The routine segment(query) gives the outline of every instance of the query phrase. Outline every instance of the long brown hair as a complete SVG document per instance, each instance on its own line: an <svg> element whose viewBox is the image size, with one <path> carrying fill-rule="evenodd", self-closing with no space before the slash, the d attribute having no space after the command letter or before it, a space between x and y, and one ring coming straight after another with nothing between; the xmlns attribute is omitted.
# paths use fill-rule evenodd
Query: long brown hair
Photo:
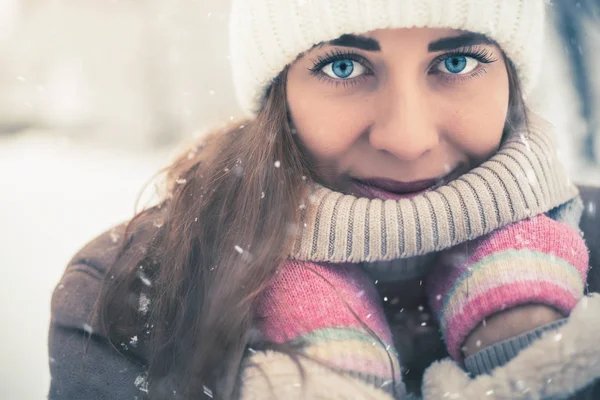
<svg viewBox="0 0 600 400"><path fill-rule="evenodd" d="M131 222L147 217L158 218L158 229L145 243L143 252L125 244L119 257L108 274L99 303L101 326L115 348L147 368L148 397L152 399L172 398L189 399L212 397L228 399L234 396L241 363L252 332L253 304L288 253L291 235L300 218L300 207L307 192L307 182L315 176L307 162L307 157L289 125L286 98L286 70L273 83L256 118L209 135L191 152L183 153L166 171L168 193L159 205L138 214ZM506 129L512 129L526 114L518 79L512 65L507 61L511 95ZM119 345L135 335L138 339L138 348L144 348L143 357ZM140 312L138 305L142 300L149 304L147 312Z"/></svg>

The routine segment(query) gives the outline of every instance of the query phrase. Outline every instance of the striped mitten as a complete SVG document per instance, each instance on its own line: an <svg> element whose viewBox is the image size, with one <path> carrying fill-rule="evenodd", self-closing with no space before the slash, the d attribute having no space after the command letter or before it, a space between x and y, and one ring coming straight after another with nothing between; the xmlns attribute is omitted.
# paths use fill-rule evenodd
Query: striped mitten
<svg viewBox="0 0 600 400"><path fill-rule="evenodd" d="M345 383L347 395L335 394L339 389L331 382L337 382L341 376L348 377L361 387L367 387L386 396L390 394L398 396L398 392L404 390L401 382L399 361L393 348L391 332L385 318L381 302L373 283L357 264L324 264L289 261L279 272L259 300L256 311L258 328L266 342L295 345L301 355L300 360L315 360L320 367L318 372L309 365L307 374L308 378L322 380L321 385L312 381L311 390L319 386L325 393L311 393L306 396L324 396L328 398L344 398L360 395L356 385ZM297 374L290 374L280 361L272 361L276 366L268 379L280 386L281 378L298 382ZM262 368L269 365L264 356L251 357L252 361L258 362ZM284 396L293 396L286 392L278 392Z"/></svg>
<svg viewBox="0 0 600 400"><path fill-rule="evenodd" d="M457 360L462 361L461 347L468 335L484 320L494 314L511 307L527 304L541 304L550 306L567 316L583 295L588 269L588 251L578 231L564 223L553 220L543 214L507 226L472 242L465 243L442 253L436 266L428 277L427 292L431 308L438 317L441 330L451 356Z"/></svg>

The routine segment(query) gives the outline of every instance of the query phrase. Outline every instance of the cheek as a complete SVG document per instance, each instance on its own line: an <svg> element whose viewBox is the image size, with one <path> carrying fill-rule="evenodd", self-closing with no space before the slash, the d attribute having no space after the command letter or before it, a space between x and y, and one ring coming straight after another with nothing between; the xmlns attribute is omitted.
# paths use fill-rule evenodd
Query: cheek
<svg viewBox="0 0 600 400"><path fill-rule="evenodd" d="M456 107L456 101L452 111L447 109L445 118L447 122L445 128L450 140L469 156L481 159L488 158L497 150L501 142L507 117L509 93L507 80L500 80L493 86L493 90L486 89L457 99L461 107Z"/></svg>
<svg viewBox="0 0 600 400"><path fill-rule="evenodd" d="M368 114L365 109L366 99L350 98L331 98L305 86L301 87L294 84L289 84L287 93L289 110L293 124L304 146L317 161L326 162L331 165L341 166L346 155L350 153L365 131L367 126Z"/></svg>

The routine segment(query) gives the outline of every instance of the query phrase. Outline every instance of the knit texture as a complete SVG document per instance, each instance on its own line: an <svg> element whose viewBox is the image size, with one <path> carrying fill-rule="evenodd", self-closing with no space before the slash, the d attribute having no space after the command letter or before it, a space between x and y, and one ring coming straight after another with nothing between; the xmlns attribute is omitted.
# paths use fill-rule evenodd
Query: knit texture
<svg viewBox="0 0 600 400"><path fill-rule="evenodd" d="M361 399L380 400L403 400L413 398L406 396L404 386L400 382L395 396L390 393L391 385L389 381L381 383L369 383L363 378L333 371L331 368L313 360L303 357L299 357L295 360L286 354L273 351L266 351L255 353L244 359L242 367L241 385L241 393L239 397L242 400L311 400L316 399L339 400Z"/></svg>
<svg viewBox="0 0 600 400"><path fill-rule="evenodd" d="M598 386L582 396L576 395L580 390L595 384L600 376L600 342L598 338L600 323L600 294L594 294L581 299L564 325L534 341L516 357L505 365L494 370L491 375L480 375L474 378L468 375L458 364L451 360L445 360L435 363L427 370L423 379L423 400L453 399L460 400L508 399L515 400L546 399L598 399Z"/></svg>
<svg viewBox="0 0 600 400"><path fill-rule="evenodd" d="M300 349L302 355L318 361L335 371L357 378L378 388L391 392L397 387L392 383L401 384L400 365L392 345L392 335L386 321L381 302L372 282L357 264L332 265L303 262L287 262L277 274L264 294L259 299L256 310L257 321L256 326L267 342L286 343Z"/></svg>
<svg viewBox="0 0 600 400"><path fill-rule="evenodd" d="M466 338L483 320L503 310L528 303L548 305L568 315L583 295L588 267L588 252L580 233L566 224L551 219L542 214L505 227L473 242L466 243L441 254L434 269L428 277L427 290L431 308L439 319L441 331L448 347L449 354L458 360L462 360L461 346Z"/></svg>
<svg viewBox="0 0 600 400"><path fill-rule="evenodd" d="M347 33L364 33L378 29L419 27L450 28L481 33L495 40L513 62L526 92L530 90L535 82L541 59L540 49L543 40L544 0L372 0L365 1L355 0L233 0L230 22L230 55L236 94L241 108L249 114L255 114L261 107L266 92L274 78L301 54L317 44L335 39Z"/></svg>
<svg viewBox="0 0 600 400"><path fill-rule="evenodd" d="M400 279L424 274L431 254L482 236L506 225L553 209L578 196L578 191L568 177L558 160L550 127L537 120L532 120L527 131L520 131L505 140L496 154L479 166L444 186L409 199L387 200L360 198L340 193L318 185L310 195L289 256L293 259L320 262L365 262L372 273ZM374 262L395 260L393 264L383 265Z"/></svg>

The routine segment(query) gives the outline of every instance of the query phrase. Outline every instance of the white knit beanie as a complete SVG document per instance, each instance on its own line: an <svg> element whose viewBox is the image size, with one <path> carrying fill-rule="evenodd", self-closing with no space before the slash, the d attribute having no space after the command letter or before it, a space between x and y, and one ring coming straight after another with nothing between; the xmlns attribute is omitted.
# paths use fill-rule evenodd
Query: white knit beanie
<svg viewBox="0 0 600 400"><path fill-rule="evenodd" d="M257 113L262 105L266 91L281 71L302 53L310 49L313 45L335 39L344 34L361 34L378 29L419 27L448 28L481 33L496 41L515 65L525 93L529 92L535 82L541 58L544 18L544 0L232 0L232 9L230 23L230 51L236 95L242 109L251 115Z"/></svg>

